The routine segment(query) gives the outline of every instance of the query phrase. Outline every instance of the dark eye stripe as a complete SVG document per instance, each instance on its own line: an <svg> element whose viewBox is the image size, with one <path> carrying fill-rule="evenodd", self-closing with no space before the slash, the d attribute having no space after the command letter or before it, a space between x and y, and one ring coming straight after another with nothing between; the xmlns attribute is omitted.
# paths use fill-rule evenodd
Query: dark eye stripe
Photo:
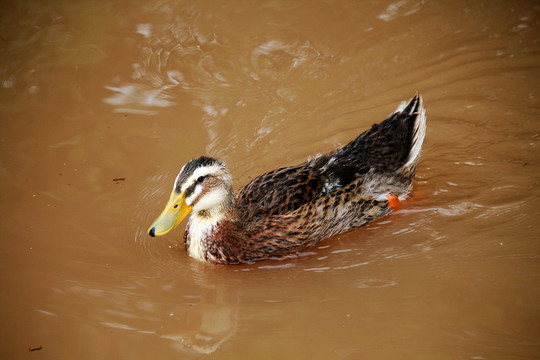
<svg viewBox="0 0 540 360"><path fill-rule="evenodd" d="M194 183L194 184L187 188L185 194L186 199L188 197L194 192L197 185L197 183Z"/></svg>
<svg viewBox="0 0 540 360"><path fill-rule="evenodd" d="M205 179L212 176L211 174L206 174L208 175L200 176L199 176L191 186L186 189L186 193L185 196L188 197L195 191L196 186L201 184Z"/></svg>

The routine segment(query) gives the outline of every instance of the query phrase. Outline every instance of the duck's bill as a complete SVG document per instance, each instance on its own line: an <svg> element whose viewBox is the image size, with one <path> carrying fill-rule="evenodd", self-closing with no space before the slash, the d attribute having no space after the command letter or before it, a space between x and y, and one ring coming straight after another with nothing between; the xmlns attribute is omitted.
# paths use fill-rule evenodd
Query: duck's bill
<svg viewBox="0 0 540 360"><path fill-rule="evenodd" d="M183 192L179 194L173 191L165 208L158 218L157 218L147 231L150 236L161 236L166 234L173 230L192 210L192 206L187 206L185 199L185 193Z"/></svg>

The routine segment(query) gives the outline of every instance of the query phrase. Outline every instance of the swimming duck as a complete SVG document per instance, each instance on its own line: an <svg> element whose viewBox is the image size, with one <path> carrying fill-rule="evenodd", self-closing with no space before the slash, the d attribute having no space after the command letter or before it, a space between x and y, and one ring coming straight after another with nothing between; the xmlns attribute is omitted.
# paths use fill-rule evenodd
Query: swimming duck
<svg viewBox="0 0 540 360"><path fill-rule="evenodd" d="M421 95L417 94L408 102L403 102L385 121L374 125L343 147L326 154L319 154L299 165L282 168L260 175L246 185L235 195L232 184L232 178L224 163L214 158L203 156L190 161L182 167L174 182L173 189L165 209L148 230L149 236L160 236L168 233L180 223L187 215L191 214L184 235L185 247L190 256L198 260L226 264L248 263L258 260L281 257L295 254L327 238L362 226L390 213L411 191L416 168L426 131L426 117Z"/></svg>

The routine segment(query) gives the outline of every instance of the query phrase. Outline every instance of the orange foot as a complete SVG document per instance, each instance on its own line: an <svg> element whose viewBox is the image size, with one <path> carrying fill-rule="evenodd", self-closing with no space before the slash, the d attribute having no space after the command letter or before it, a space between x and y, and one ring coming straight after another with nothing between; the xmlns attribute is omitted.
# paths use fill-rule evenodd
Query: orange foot
<svg viewBox="0 0 540 360"><path fill-rule="evenodd" d="M397 195L393 194L388 194L386 197L388 204L393 210L397 209L400 203L400 201Z"/></svg>

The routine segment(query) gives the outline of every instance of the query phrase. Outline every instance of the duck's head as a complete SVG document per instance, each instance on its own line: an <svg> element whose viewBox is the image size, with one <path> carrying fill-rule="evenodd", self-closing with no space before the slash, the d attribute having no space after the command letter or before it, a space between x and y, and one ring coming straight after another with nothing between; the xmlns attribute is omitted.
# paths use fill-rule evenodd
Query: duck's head
<svg viewBox="0 0 540 360"><path fill-rule="evenodd" d="M203 156L187 163L180 171L174 183L170 198L162 213L149 228L148 232L150 236L159 236L167 234L172 230L189 214L193 212L195 215L213 218L218 218L227 212L233 202L232 177L223 163L213 158Z"/></svg>

